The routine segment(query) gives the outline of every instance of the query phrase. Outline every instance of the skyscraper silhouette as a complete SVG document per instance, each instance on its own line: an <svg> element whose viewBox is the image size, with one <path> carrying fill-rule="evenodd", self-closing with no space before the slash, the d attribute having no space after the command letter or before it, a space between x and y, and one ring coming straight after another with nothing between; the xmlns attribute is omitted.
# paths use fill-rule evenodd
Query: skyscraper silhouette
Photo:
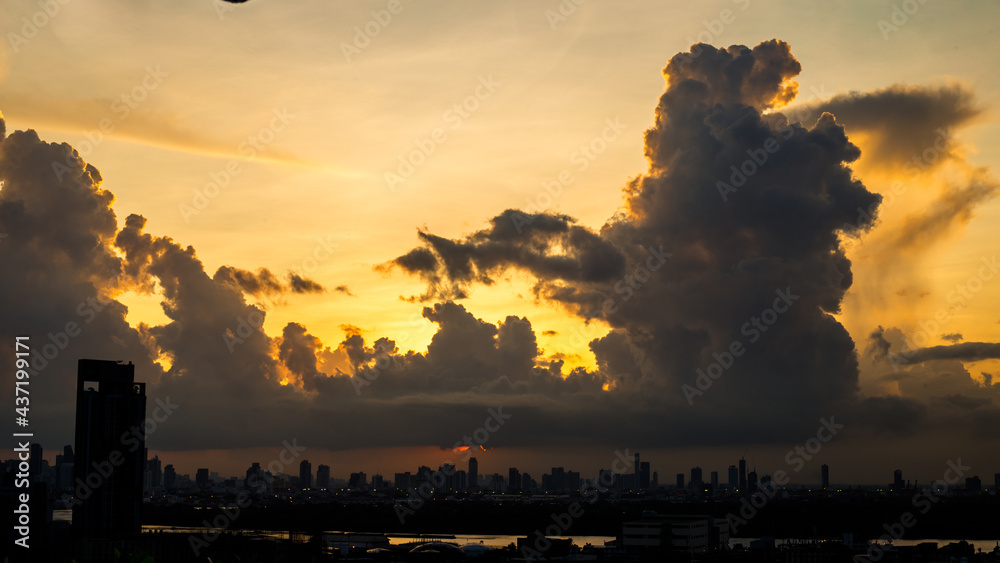
<svg viewBox="0 0 1000 563"><path fill-rule="evenodd" d="M474 457L470 457L468 464L468 489L471 491L475 491L478 487L478 460Z"/></svg>
<svg viewBox="0 0 1000 563"><path fill-rule="evenodd" d="M826 463L821 466L821 486L824 490L829 488L829 467Z"/></svg>
<svg viewBox="0 0 1000 563"><path fill-rule="evenodd" d="M303 489L307 489L312 487L312 480L311 465L308 460L304 460L300 462L299 475L299 486Z"/></svg>
<svg viewBox="0 0 1000 563"><path fill-rule="evenodd" d="M746 491L747 487L747 482L746 463L745 458L741 457L739 461L739 491Z"/></svg>
<svg viewBox="0 0 1000 563"><path fill-rule="evenodd" d="M328 465L320 464L318 467L316 477L316 487L322 489L326 489L330 487L330 468Z"/></svg>
<svg viewBox="0 0 1000 563"><path fill-rule="evenodd" d="M145 459L144 423L146 402L145 384L134 382L134 365L111 361L80 359L78 365L74 474L77 485L83 484L85 488L73 510L73 529L77 537L91 539L120 538L138 534L141 529L140 517Z"/></svg>

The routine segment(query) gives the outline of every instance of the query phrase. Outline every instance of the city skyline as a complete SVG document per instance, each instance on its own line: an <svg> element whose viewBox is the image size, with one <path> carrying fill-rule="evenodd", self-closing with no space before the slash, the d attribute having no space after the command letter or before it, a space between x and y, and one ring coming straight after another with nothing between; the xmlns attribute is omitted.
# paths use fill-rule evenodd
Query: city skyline
<svg viewBox="0 0 1000 563"><path fill-rule="evenodd" d="M82 357L129 364L145 387L144 448L183 475L204 467L237 476L255 461L265 466L293 443L314 466L328 465L334 478L457 462L474 452L484 472L541 474L556 465L584 473L610 467L619 452L640 453L664 485L697 467L724 483L740 457L761 476L781 471L816 482L825 463L834 483L880 483L896 469L927 483L960 462L985 478L1000 468L1000 180L1000 78L994 73L998 4L926 2L901 16L891 0L850 7L790 6L771 0L723 0L715 4L531 2L447 6L377 0L343 7L323 2L142 2L125 11L108 2L62 5L50 15L35 0L13 0L0 8L9 25L0 52L0 338L30 347L30 416L20 430L53 447L73 443L77 363ZM14 402L14 385L3 385L0 398Z"/></svg>
<svg viewBox="0 0 1000 563"><path fill-rule="evenodd" d="M150 472L149 463L154 461L160 469L159 478L152 476L151 486L157 489L164 486L163 475L167 466L177 477L186 476L192 485L196 485L201 475L217 484L234 478L242 480L245 473L255 467L273 476L283 475L295 479L301 479L304 470L301 464L308 463L312 484L319 481L321 473L325 475L324 482L348 484L353 474L366 475L369 480L377 475L391 484L395 475L403 473L416 477L423 466L435 472L451 463L447 461L440 467L420 465L406 468L390 468L386 470L373 470L358 466L344 467L339 474L327 463L313 463L290 444L282 451L290 456L287 464L278 459L262 464L258 461L247 461L245 469L228 473L212 467L200 467L189 470L175 468L170 461L148 453L146 473ZM717 479L719 487L728 490L753 491L753 487L748 484L747 477L751 473L764 477L782 471L793 476L787 485L793 487L816 486L821 489L825 480L832 486L892 488L902 482L905 486L920 487L945 479L941 476L928 479L915 478L907 470L896 468L883 481L858 482L829 480L829 463L815 466L815 480L809 471L795 472L793 466L787 465L772 472L758 471L753 463L747 464L742 472L737 464L729 464L726 474L696 465L681 473L673 473L671 468L658 468L643 460L640 464L648 468L650 480L657 473L659 488L670 489L674 482L670 476L684 476L684 488L690 488L696 481L709 486L712 480L703 478L707 474ZM599 479L602 472L608 471L617 476L637 476L630 465L618 471L609 466L590 470L586 468L569 468L559 465L554 465L542 470L530 471L523 467L485 467L483 472L478 472L479 486L486 488L493 476L503 476L515 470L521 475L529 475L540 486L542 476L549 477L548 469L574 470L582 483L590 479ZM995 487L1000 480L1000 473L988 468L972 468L950 460L945 465L944 472L954 473L954 467L962 468L962 479L972 475L984 480L985 488ZM68 455L68 463L73 464L72 446L65 446L62 453L56 455L56 463L49 463L40 444L32 443L32 458L39 464L35 451L43 452L41 457L58 478L58 463ZM465 476L473 467L480 468L478 457L474 456L450 464ZM32 469L32 475L41 474L41 464ZM610 465L618 464L626 455L617 451L618 460ZM648 484L638 489L650 489ZM462 467L467 462L468 471Z"/></svg>

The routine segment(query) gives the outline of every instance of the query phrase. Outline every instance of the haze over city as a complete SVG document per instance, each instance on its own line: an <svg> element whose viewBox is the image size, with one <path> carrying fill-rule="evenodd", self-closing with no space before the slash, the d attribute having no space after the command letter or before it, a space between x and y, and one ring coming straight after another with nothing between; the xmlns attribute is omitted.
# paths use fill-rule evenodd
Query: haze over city
<svg viewBox="0 0 1000 563"><path fill-rule="evenodd" d="M787 455L836 423L843 425L791 479L818 484L821 464L830 464L833 483L888 484L901 467L906 478L929 483L959 460L985 479L1000 471L1000 206L996 199L1000 149L997 4L967 2L872 2L836 8L753 0L682 4L657 2L339 3L312 1L65 3L41 20L37 2L17 0L1 7L7 34L0 51L0 332L5 343L29 334L32 346L31 429L49 459L73 440L77 361L82 358L132 362L147 397L146 447L182 474L206 467L224 476L243 475L252 461L267 465L292 440L340 480L357 471L385 475L462 461L471 447L484 475L517 467L538 477L556 465L593 477L622 451L641 452L665 484L695 466L722 474L742 456L762 475L790 467ZM0 396L13 403L13 385L3 385Z"/></svg>

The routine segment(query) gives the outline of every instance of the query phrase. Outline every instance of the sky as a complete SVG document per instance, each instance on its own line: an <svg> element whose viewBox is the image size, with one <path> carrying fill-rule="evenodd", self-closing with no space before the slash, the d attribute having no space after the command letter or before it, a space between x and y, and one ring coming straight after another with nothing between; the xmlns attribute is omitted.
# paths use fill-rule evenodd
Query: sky
<svg viewBox="0 0 1000 563"><path fill-rule="evenodd" d="M202 466L229 476L274 459L293 440L313 464L328 463L335 478L358 470L384 474L467 460L470 442L484 474L516 467L538 476L559 465L593 476L623 452L641 452L664 482L696 465L721 474L743 454L761 474L793 467L793 482L814 483L826 462L836 483L886 483L897 467L908 478L928 483L959 458L987 481L1000 467L1000 268L997 261L1000 78L995 72L1000 6L994 2L847 2L831 7L761 0L690 2L510 1L506 2L314 1L42 2L13 0L1 6L4 38L0 48L0 302L2 339L28 334L32 345L31 428L50 455L72 440L76 361L80 358L131 361L147 386L148 406L175 405L146 435L149 451L184 474ZM800 466L794 448L829 436ZM13 403L13 384L4 384L0 396Z"/></svg>

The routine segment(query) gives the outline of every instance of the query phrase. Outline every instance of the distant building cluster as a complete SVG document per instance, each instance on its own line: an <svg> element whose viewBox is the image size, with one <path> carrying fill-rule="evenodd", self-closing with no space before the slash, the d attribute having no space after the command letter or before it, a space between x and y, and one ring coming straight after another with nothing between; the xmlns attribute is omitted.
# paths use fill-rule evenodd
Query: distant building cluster
<svg viewBox="0 0 1000 563"><path fill-rule="evenodd" d="M80 359L77 384L75 444L63 446L52 467L44 458L41 444L30 443L29 471L31 499L27 505L43 555L37 561L53 560L112 561L122 551L136 552L155 543L142 530L141 507L176 505L198 507L239 506L240 498L251 499L261 506L354 501L392 506L415 498L470 499L487 502L517 499L525 503L565 500L578 503L594 492L603 498L659 501L745 500L760 490L773 489L771 475L759 475L743 458L729 467L722 482L718 471L705 472L697 465L687 474L679 472L673 485L660 482L658 473L638 453L620 458L626 469L601 469L590 478L576 471L557 466L537 478L512 466L504 472L482 473L477 457L470 457L464 469L448 463L434 469L423 465L412 472L395 472L392 478L356 471L335 479L328 464L314 465L309 459L298 459L301 449L287 443L281 463L265 465L252 461L243 475L224 477L209 467L198 467L193 477L178 473L172 464L165 464L156 456L149 460L142 428L146 417L145 384L135 381L133 364ZM711 516L663 515L651 512L623 524L617 541L600 554L622 556L627 560L638 552L729 552L731 524ZM832 488L829 465L820 466L818 489L797 488L797 494L813 498L857 493L906 496L920 485L904 480L902 470L896 470L887 486ZM1000 495L1000 473L993 474L992 492L977 475L965 475L957 464L943 492L950 496ZM18 459L4 461L0 490L0 504L16 506L23 486L14 482L23 467ZM529 550L541 543L552 546L550 555L571 549L569 540L526 537L511 549ZM16 513L9 509L1 539L11 545ZM55 509L72 510L72 524L52 518ZM827 542L823 547L843 555L855 548ZM778 548L765 543L756 547L772 551ZM413 553L428 551L425 545L417 545ZM806 548L784 546L787 552Z"/></svg>

